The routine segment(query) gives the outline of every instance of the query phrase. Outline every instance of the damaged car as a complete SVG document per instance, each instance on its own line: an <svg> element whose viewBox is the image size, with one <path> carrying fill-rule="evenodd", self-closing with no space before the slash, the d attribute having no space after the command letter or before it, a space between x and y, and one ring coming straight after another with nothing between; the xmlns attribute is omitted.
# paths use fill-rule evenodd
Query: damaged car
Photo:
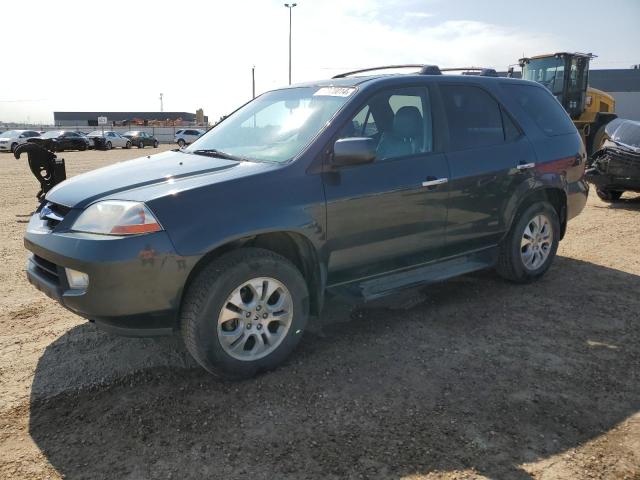
<svg viewBox="0 0 640 480"><path fill-rule="evenodd" d="M625 191L640 192L640 122L631 120L615 119L606 126L604 144L592 157L586 173L587 180L595 186L598 197L607 202L617 202Z"/></svg>

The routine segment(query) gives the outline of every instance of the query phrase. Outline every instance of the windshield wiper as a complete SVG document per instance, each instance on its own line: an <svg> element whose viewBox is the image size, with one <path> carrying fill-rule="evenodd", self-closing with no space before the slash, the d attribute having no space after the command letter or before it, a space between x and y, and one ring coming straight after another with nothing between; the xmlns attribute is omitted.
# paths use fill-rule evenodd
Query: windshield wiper
<svg viewBox="0 0 640 480"><path fill-rule="evenodd" d="M208 156L225 159L237 161L249 161L251 160L241 157L237 156L215 149L197 149L199 150L187 151L187 153L192 153L194 154Z"/></svg>

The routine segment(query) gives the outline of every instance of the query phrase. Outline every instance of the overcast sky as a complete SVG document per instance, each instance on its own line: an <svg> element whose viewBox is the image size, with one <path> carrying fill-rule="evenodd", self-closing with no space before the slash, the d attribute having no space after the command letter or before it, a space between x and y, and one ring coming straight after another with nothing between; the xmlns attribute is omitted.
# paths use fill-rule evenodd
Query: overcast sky
<svg viewBox="0 0 640 480"><path fill-rule="evenodd" d="M282 1L260 0L190 2L129 0L91 1L35 0L2 2L0 40L3 55L0 70L0 121L53 122L53 111L159 111L159 92L164 93L164 110L193 112L201 106L212 120L236 108L251 97L251 66L255 64L257 93L288 84L288 12ZM442 66L478 65L504 69L522 56L565 50L598 53L593 68L625 68L640 62L640 0L578 1L542 0L528 1L452 0L300 0L293 11L293 83L327 77L345 70L394 63L433 63Z"/></svg>

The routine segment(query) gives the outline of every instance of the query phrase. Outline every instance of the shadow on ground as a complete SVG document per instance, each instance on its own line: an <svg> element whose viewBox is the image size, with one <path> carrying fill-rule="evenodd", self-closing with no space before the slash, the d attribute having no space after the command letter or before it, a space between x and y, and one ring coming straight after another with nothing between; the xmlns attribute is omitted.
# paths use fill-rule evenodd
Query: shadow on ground
<svg viewBox="0 0 640 480"><path fill-rule="evenodd" d="M189 362L177 341L124 340L95 333L89 324L75 328L49 346L40 360L34 379L29 432L53 466L67 478L348 478L397 478L411 474L472 468L492 478L530 478L518 465L540 459L577 446L605 432L640 409L639 346L640 277L567 258L559 258L547 276L535 285L515 286L503 282L487 271L429 287L427 300L409 310L393 309L382 303L351 311L333 301L323 319L322 335L307 335L295 355L279 370L245 382L231 383L214 379ZM67 392L51 396L51 376L57 371L69 378L84 379L105 374L105 363L113 379L74 391L73 381L67 381ZM125 375L127 358L142 370Z"/></svg>

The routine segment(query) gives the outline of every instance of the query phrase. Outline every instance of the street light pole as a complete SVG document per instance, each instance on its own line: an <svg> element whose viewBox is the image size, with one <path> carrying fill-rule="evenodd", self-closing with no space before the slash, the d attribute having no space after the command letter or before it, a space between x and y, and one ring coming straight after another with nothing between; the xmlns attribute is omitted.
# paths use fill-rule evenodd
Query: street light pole
<svg viewBox="0 0 640 480"><path fill-rule="evenodd" d="M292 9L298 4L296 3L289 4L288 2L283 5L289 9L289 21L290 19L289 26L289 86L292 82L291 77L291 65L292 59L291 61L292 53Z"/></svg>

